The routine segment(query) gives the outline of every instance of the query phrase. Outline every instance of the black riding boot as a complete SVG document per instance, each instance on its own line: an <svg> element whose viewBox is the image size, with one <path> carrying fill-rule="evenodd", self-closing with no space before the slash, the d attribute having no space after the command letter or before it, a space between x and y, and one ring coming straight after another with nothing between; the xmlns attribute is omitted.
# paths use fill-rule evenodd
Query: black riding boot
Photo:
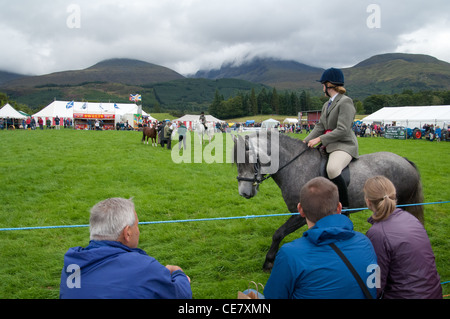
<svg viewBox="0 0 450 319"><path fill-rule="evenodd" d="M347 209L349 207L347 187L344 179L341 174L339 176L330 180L338 187L339 195L339 201L341 202L342 206L343 209ZM350 214L347 212L343 212L343 214L347 216Z"/></svg>

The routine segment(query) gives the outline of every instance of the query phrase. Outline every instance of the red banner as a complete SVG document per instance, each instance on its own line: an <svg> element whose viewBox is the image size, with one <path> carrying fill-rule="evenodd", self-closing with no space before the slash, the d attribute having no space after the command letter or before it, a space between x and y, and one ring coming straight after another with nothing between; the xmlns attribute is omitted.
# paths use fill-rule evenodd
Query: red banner
<svg viewBox="0 0 450 319"><path fill-rule="evenodd" d="M116 115L112 114L94 114L78 113L74 113L73 116L74 118L93 119L114 119Z"/></svg>

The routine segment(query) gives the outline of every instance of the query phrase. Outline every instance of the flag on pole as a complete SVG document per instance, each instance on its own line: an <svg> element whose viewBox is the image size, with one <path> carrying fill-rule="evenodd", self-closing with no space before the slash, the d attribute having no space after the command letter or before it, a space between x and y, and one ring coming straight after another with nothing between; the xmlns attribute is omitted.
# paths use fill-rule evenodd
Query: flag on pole
<svg viewBox="0 0 450 319"><path fill-rule="evenodd" d="M72 101L66 104L66 109L72 108L74 105L74 101Z"/></svg>
<svg viewBox="0 0 450 319"><path fill-rule="evenodd" d="M141 101L142 99L142 98L140 94L134 94L136 95L130 94L129 100L131 101L138 102L136 101Z"/></svg>

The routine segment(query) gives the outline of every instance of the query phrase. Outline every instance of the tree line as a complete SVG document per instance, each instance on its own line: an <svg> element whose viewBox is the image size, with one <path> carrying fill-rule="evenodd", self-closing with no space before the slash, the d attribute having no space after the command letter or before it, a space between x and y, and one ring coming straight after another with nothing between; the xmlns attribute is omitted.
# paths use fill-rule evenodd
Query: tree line
<svg viewBox="0 0 450 319"><path fill-rule="evenodd" d="M217 118L226 119L265 114L290 115L297 116L298 112L303 112L313 110L320 110L322 106L328 99L326 96L312 96L309 92L304 90L300 92L286 91L278 92L275 88L271 89L263 88L257 95L254 88L249 92L240 92L226 100L217 89L215 92L214 98L208 109L209 113ZM398 94L377 94L367 97L362 100L355 98L353 100L357 114L370 114L384 107L407 106L444 105L450 105L450 91L428 91L414 92L411 90L406 90Z"/></svg>
<svg viewBox="0 0 450 319"><path fill-rule="evenodd" d="M247 116L262 114L275 114L296 115L300 112L320 109L324 102L324 98L312 96L309 92L303 91L299 93L286 91L278 93L275 88L271 89L262 88L257 95L253 87L249 93L239 92L236 96L226 99L216 90L213 101L209 107L209 114L222 119L226 119Z"/></svg>

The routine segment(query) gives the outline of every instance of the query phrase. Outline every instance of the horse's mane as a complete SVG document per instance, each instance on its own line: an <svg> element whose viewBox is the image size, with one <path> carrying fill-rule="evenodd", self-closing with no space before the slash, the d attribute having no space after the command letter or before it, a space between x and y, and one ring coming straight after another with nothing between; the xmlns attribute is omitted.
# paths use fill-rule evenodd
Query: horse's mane
<svg viewBox="0 0 450 319"><path fill-rule="evenodd" d="M298 153L308 147L301 139L291 137L282 133L278 133L278 140L279 148L287 150L289 152ZM270 149L271 137L273 133L269 130L263 134L260 132L256 132L242 136L237 137L244 140L258 138L261 136L266 136L269 142L268 147L270 153ZM235 142L233 156L233 162L236 163L236 151L237 147ZM249 146L246 142L246 151L249 150ZM248 160L248 156L246 154L246 161Z"/></svg>
<svg viewBox="0 0 450 319"><path fill-rule="evenodd" d="M302 150L308 146L303 142L303 140L302 139L294 138L282 133L279 134L279 138L280 140L279 145L287 148L288 149Z"/></svg>

